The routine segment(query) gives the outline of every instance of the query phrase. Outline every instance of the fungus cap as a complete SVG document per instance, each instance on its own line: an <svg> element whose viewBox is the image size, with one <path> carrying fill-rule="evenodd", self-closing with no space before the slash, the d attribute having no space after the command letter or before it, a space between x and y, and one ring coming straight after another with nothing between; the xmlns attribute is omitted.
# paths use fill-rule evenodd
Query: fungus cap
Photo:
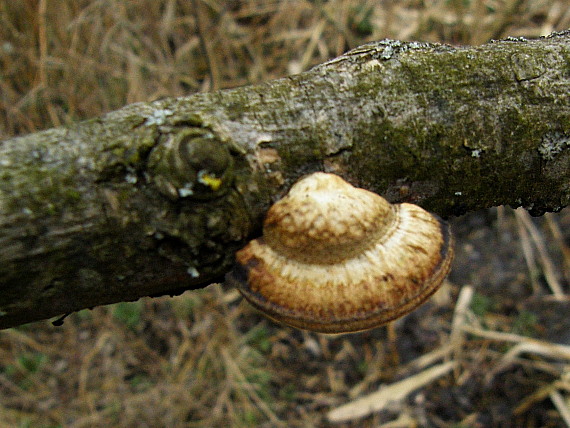
<svg viewBox="0 0 570 428"><path fill-rule="evenodd" d="M453 256L453 240L449 225L442 220L413 204L391 204L375 193L354 187L335 174L315 173L303 178L294 185L286 196L271 207L264 222L262 237L254 240L236 254L236 268L225 277L227 282L237 287L245 298L254 306L273 319L298 328L329 333L353 332L377 327L410 312L422 303L438 289L449 270Z"/></svg>

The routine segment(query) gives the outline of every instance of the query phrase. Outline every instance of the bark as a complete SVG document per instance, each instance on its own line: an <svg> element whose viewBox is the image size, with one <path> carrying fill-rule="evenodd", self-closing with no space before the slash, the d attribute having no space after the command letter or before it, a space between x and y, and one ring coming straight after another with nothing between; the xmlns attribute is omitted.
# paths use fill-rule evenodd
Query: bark
<svg viewBox="0 0 570 428"><path fill-rule="evenodd" d="M234 252L258 233L265 210L300 176L320 169L340 174L356 185L378 192L394 202L412 201L445 217L500 204L525 207L535 214L562 209L570 201L570 31L537 40L509 39L477 47L451 47L446 45L384 41L364 45L305 73L258 85L132 105L95 119L0 142L0 329L104 304L132 300L149 295L174 294L221 280L232 264Z"/></svg>

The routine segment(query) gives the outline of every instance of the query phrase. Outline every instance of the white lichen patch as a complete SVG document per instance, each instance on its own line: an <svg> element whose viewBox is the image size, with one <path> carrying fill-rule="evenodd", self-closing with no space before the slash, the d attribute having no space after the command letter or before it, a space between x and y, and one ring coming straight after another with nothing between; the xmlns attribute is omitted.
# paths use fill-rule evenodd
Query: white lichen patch
<svg viewBox="0 0 570 428"><path fill-rule="evenodd" d="M175 112L169 109L158 109L153 111L151 115L146 118L146 124L147 126L156 125L160 126L164 124L166 121L167 117L172 116Z"/></svg>
<svg viewBox="0 0 570 428"><path fill-rule="evenodd" d="M133 168L129 167L127 168L127 172L125 175L125 181L131 184L136 184L138 180L136 173L136 172Z"/></svg>
<svg viewBox="0 0 570 428"><path fill-rule="evenodd" d="M380 58L386 60L390 59L394 54L398 52L402 45L402 42L398 40L393 40L388 39L380 41L380 44L383 45L383 49L380 55Z"/></svg>
<svg viewBox="0 0 570 428"><path fill-rule="evenodd" d="M195 268L196 267L191 266L189 268L188 266L187 273L193 278L198 278L200 275L199 271Z"/></svg>
<svg viewBox="0 0 570 428"><path fill-rule="evenodd" d="M184 198L190 196L194 194L193 187L193 183L189 182L188 182L182 187L178 189L178 195L182 198Z"/></svg>
<svg viewBox="0 0 570 428"><path fill-rule="evenodd" d="M568 148L570 148L570 136L561 132L552 132L544 135L538 150L542 158L546 160L553 160L559 153Z"/></svg>
<svg viewBox="0 0 570 428"><path fill-rule="evenodd" d="M435 45L430 45L429 43L417 42L403 42L399 40L385 39L382 40L368 43L357 47L347 52L343 55L335 58L315 67L314 70L321 69L326 75L327 71L327 66L345 61L345 60L358 57L367 56L377 60L386 61L401 53L405 52L409 50L424 49ZM368 66L375 65L372 61Z"/></svg>
<svg viewBox="0 0 570 428"><path fill-rule="evenodd" d="M386 46L382 52L381 57L383 59L389 60L394 54L395 51L393 47L389 45L387 46Z"/></svg>
<svg viewBox="0 0 570 428"><path fill-rule="evenodd" d="M505 41L516 42L529 42L527 41L529 40L524 37L514 37L510 36L506 38Z"/></svg>

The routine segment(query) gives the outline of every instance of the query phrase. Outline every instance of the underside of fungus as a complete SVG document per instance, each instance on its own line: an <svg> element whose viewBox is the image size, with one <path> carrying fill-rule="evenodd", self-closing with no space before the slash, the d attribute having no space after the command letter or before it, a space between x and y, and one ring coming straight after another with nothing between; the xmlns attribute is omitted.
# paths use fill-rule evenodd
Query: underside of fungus
<svg viewBox="0 0 570 428"><path fill-rule="evenodd" d="M453 256L452 237L449 226L439 218L412 204L392 205L377 194L355 187L334 174L314 173L298 181L286 196L271 207L264 222L263 236L252 241L236 254L236 267L227 275L227 282L237 287L249 302L273 319L298 328L329 333L351 332L374 328L404 315L417 307L438 289L449 270Z"/></svg>

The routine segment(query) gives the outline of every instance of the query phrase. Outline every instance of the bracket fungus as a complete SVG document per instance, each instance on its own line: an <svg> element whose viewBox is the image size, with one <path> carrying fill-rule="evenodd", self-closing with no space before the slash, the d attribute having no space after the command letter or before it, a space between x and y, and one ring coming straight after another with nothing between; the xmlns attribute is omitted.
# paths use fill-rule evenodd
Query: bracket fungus
<svg viewBox="0 0 570 428"><path fill-rule="evenodd" d="M294 185L286 196L271 207L264 222L262 237L254 240L236 254L237 263L226 279L229 284L236 286L248 301L272 319L298 328L327 333L355 332L376 327L402 316L416 308L438 289L449 270L453 255L453 240L449 225L434 215L413 204L391 204L375 193L354 187L336 175L317 172L303 178Z"/></svg>

